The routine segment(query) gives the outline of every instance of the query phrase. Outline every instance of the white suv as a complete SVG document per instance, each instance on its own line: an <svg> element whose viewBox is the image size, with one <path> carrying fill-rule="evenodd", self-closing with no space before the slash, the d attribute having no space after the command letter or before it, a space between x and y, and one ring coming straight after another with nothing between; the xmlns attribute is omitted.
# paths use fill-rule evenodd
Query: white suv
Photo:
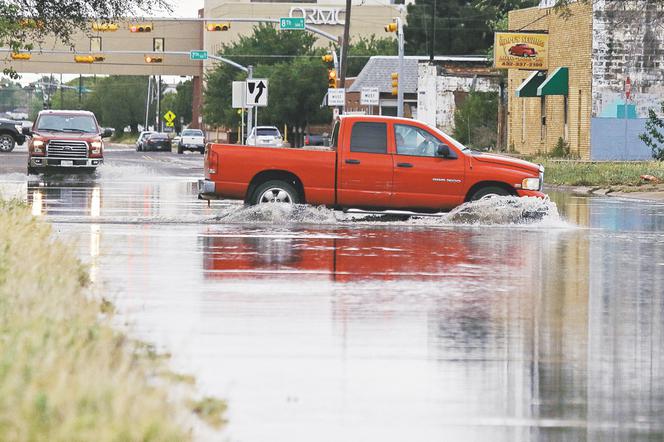
<svg viewBox="0 0 664 442"><path fill-rule="evenodd" d="M261 146L282 147L284 144L282 136L277 127L273 126L258 126L253 128L246 141L247 145Z"/></svg>

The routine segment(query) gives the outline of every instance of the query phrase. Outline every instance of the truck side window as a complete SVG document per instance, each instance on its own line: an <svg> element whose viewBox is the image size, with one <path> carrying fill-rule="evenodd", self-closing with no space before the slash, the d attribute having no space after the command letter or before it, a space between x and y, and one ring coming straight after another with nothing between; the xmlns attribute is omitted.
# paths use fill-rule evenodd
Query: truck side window
<svg viewBox="0 0 664 442"><path fill-rule="evenodd" d="M428 132L415 126L398 124L394 126L395 128L395 136L397 155L404 155L430 157L434 157L437 147L441 143L438 139Z"/></svg>
<svg viewBox="0 0 664 442"><path fill-rule="evenodd" d="M331 142L331 146L336 152L338 149L338 139L340 123L341 122L337 121L334 126Z"/></svg>
<svg viewBox="0 0 664 442"><path fill-rule="evenodd" d="M350 148L350 152L359 152L385 154L387 153L387 123L362 122L358 122L353 125L351 137Z"/></svg>

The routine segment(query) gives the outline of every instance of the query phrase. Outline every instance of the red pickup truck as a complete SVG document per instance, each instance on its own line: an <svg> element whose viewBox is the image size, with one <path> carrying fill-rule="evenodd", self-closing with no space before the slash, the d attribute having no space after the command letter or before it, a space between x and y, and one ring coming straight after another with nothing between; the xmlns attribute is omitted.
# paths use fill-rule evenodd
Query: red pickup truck
<svg viewBox="0 0 664 442"><path fill-rule="evenodd" d="M272 202L303 203L339 208L355 208L373 210L399 209L428 212L451 209L467 201L479 199L491 195L510 195L544 197L542 191L544 167L509 157L472 151L441 131L414 120L390 117L364 116L347 116L340 119L334 128L330 147L297 149L247 146L207 143L204 164L205 178L198 183L199 199L242 199L250 205Z"/></svg>

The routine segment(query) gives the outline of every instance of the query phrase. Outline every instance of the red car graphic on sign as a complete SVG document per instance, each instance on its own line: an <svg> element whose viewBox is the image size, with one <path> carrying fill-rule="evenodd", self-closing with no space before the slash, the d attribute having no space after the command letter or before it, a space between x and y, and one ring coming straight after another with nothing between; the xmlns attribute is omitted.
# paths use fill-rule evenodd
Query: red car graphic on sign
<svg viewBox="0 0 664 442"><path fill-rule="evenodd" d="M523 43L520 43L510 47L508 51L510 55L514 56L525 57L534 57L537 55L537 51L534 48Z"/></svg>

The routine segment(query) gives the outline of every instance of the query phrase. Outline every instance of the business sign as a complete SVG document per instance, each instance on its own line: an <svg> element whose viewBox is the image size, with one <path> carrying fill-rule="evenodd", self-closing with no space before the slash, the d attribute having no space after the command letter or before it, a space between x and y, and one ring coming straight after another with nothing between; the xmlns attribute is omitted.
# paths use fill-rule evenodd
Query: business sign
<svg viewBox="0 0 664 442"><path fill-rule="evenodd" d="M246 87L245 97L247 106L254 107L252 106L263 107L268 105L268 83L267 79L247 79L245 83Z"/></svg>
<svg viewBox="0 0 664 442"><path fill-rule="evenodd" d="M548 70L548 45L549 35L541 33L495 32L494 49L494 67L500 69Z"/></svg>
<svg viewBox="0 0 664 442"><path fill-rule="evenodd" d="M341 16L345 16L345 10L339 8L321 7L303 7L295 6L290 9L289 16L290 18L299 17L304 18L308 24L323 25L344 25L345 23Z"/></svg>
<svg viewBox="0 0 664 442"><path fill-rule="evenodd" d="M305 17L281 17L279 21L279 30L305 30Z"/></svg>
<svg viewBox="0 0 664 442"><path fill-rule="evenodd" d="M361 90L360 105L367 105L371 106L375 105L379 105L379 96L380 98L379 88L375 87L363 87Z"/></svg>
<svg viewBox="0 0 664 442"><path fill-rule="evenodd" d="M193 60L207 60L208 58L208 52L204 50L194 50L190 51L190 59Z"/></svg>
<svg viewBox="0 0 664 442"><path fill-rule="evenodd" d="M345 89L341 88L328 88L327 101L328 106L345 106Z"/></svg>

